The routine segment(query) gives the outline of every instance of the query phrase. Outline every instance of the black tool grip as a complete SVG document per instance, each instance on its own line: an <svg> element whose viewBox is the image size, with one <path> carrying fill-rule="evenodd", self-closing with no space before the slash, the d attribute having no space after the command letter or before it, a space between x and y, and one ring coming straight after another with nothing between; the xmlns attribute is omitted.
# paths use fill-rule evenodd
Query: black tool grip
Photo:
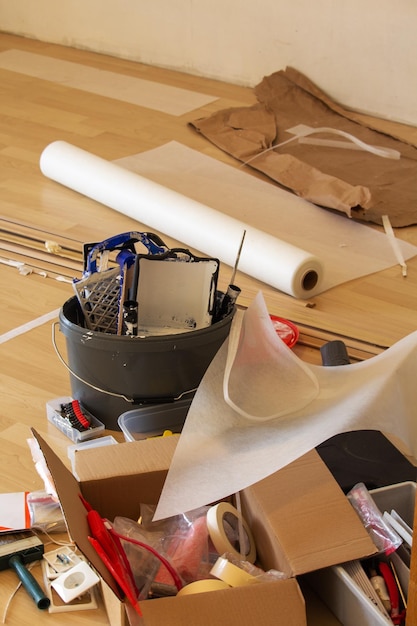
<svg viewBox="0 0 417 626"><path fill-rule="evenodd" d="M328 342L320 347L322 362L323 366L329 366L348 365L350 362L346 347L343 341L339 340L334 340Z"/></svg>

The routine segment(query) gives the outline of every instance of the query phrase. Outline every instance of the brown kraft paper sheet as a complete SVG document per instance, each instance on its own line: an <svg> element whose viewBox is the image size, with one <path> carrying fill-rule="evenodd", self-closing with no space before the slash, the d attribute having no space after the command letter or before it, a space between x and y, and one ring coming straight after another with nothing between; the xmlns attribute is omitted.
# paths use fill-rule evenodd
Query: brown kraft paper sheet
<svg viewBox="0 0 417 626"><path fill-rule="evenodd" d="M221 149L303 198L323 207L340 211L352 218L382 224L382 215L388 215L393 227L401 227L417 223L417 148L389 134L377 130L378 119L372 127L356 120L356 115L333 101L306 77L294 69L288 68L264 78L254 89L258 102L252 106L226 109L191 123L193 127ZM294 141L274 150L266 150L291 138L287 130L302 123L313 128L328 127L343 131L370 145L397 150L402 156L398 160L386 158L364 151L301 144ZM316 136L322 138L341 139L324 133Z"/></svg>

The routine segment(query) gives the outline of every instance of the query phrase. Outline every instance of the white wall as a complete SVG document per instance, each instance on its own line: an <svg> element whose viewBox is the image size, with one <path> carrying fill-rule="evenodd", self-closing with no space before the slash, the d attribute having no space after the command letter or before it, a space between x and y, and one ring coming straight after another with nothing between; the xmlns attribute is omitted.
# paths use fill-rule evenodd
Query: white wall
<svg viewBox="0 0 417 626"><path fill-rule="evenodd" d="M290 65L304 73L335 99L352 108L400 121L417 124L417 0L205 0L63 0L0 0L0 30L55 43L86 49L252 87L266 75Z"/></svg>

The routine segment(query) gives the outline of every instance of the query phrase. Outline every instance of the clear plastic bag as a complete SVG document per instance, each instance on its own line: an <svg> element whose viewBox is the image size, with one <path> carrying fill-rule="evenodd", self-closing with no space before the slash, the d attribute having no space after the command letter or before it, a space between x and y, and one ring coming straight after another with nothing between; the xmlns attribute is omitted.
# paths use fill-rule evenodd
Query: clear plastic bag
<svg viewBox="0 0 417 626"><path fill-rule="evenodd" d="M51 474L49 470L42 452L36 439L32 438L26 440L30 449L33 461L35 465L35 469L42 480L44 484L44 488L47 494L51 494L58 502L58 497L56 491L55 485Z"/></svg>
<svg viewBox="0 0 417 626"><path fill-rule="evenodd" d="M248 574L254 577L257 582L274 582L272 581L287 579L288 575L278 570L272 569L265 571L257 566L248 561L243 560L236 558L233 554L226 552L221 556L229 561L229 562L243 570Z"/></svg>
<svg viewBox="0 0 417 626"><path fill-rule="evenodd" d="M154 534L157 541L158 550L168 558L173 565L184 582L187 583L206 578L210 570L209 545L209 536L207 527L206 516L209 507L202 507L180 515L157 522L152 521L155 509L153 506L141 505L142 527L149 532ZM165 570L161 569L157 577L157 581L167 584L173 584Z"/></svg>
<svg viewBox="0 0 417 626"><path fill-rule="evenodd" d="M27 440L35 467L37 472L44 484L44 491L37 491L28 494L27 503L29 510L31 526L47 533L56 532L66 532L66 525L53 480L48 468L42 452L36 439L32 438Z"/></svg>
<svg viewBox="0 0 417 626"><path fill-rule="evenodd" d="M138 523L133 520L122 517L116 517L113 524L113 529L117 534L120 540L134 577L136 586L139 591L139 600L146 599L149 595L151 585L162 563L154 553L140 544L143 544L152 548L151 538L147 532L143 531Z"/></svg>
<svg viewBox="0 0 417 626"><path fill-rule="evenodd" d="M64 519L59 501L53 496L44 491L30 492L27 497L27 504L29 512L31 528L35 528L47 533L58 532L66 532L66 524Z"/></svg>
<svg viewBox="0 0 417 626"><path fill-rule="evenodd" d="M208 577L211 565L209 561L209 539L206 520L207 507L158 522L151 521L156 507L149 505L142 505L140 523L124 517L115 517L112 528L119 536L134 575L137 586L141 591L140 597L174 595L185 584ZM142 545L148 545L148 550L144 549Z"/></svg>
<svg viewBox="0 0 417 626"><path fill-rule="evenodd" d="M388 556L393 552L401 545L402 541L401 537L386 523L380 511L364 483L357 483L349 492L347 496L352 505L361 519L364 526L368 532L379 552Z"/></svg>

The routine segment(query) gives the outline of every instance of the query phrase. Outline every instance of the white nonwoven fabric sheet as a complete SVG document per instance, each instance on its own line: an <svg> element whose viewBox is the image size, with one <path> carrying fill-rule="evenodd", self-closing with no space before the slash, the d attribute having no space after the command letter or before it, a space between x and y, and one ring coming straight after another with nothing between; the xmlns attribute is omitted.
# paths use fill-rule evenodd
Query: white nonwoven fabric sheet
<svg viewBox="0 0 417 626"><path fill-rule="evenodd" d="M244 168L237 169L179 143L173 141L152 150L120 159L115 162L127 169L177 192L185 197L209 206L221 213L232 217L268 233L277 239L307 251L321 263L322 272L320 283L314 291L303 295L309 297L356 278L377 272L397 264L398 260L391 244L390 238L372 227L319 207L275 185L253 176ZM252 250L252 259L256 255L254 262L243 267L242 260L247 243L246 238L238 268L252 276L258 265L260 274L265 266L274 269L274 263L285 271L286 259L284 255L268 258L268 249ZM417 254L417 247L400 239L395 239L400 253L406 261ZM219 235L221 222L212 221L210 233L204 235L206 245ZM225 252L229 249L235 253L236 246L235 241L221 240ZM400 267L397 275L402 279ZM199 220L194 223L199 228ZM259 278L269 284L267 279Z"/></svg>
<svg viewBox="0 0 417 626"><path fill-rule="evenodd" d="M336 434L359 429L373 429L397 436L413 456L417 458L417 333L412 333L381 354L365 361L345 366L327 367L311 365L301 361L274 332L262 294L260 292L246 312L237 311L230 334L210 365L194 397L156 510L155 519L160 519L193 509L233 494L273 473Z"/></svg>

